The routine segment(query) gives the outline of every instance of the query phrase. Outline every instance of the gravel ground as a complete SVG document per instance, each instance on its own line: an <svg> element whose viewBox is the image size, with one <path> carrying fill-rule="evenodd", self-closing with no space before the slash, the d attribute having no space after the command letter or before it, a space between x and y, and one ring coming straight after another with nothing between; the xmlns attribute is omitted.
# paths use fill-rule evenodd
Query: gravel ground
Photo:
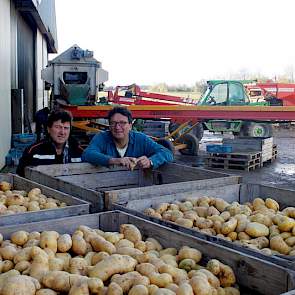
<svg viewBox="0 0 295 295"><path fill-rule="evenodd" d="M263 167L253 171L249 171L214 169L214 171L220 171L231 174L240 175L243 177L243 181L249 183L257 183L295 190L295 127L291 127L290 129L279 128L275 128L274 133L274 143L277 144L278 153L278 157L273 163L267 164ZM217 142L222 140L222 135L217 135L205 134L200 145L200 149L199 156L195 157L190 156L176 155L176 162L194 166L204 167L204 159L206 155L206 144Z"/></svg>

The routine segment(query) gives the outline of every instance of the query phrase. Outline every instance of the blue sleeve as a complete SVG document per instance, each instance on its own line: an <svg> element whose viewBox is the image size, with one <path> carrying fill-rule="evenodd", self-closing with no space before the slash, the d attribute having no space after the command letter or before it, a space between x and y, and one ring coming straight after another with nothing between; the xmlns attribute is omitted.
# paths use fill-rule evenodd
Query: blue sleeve
<svg viewBox="0 0 295 295"><path fill-rule="evenodd" d="M105 148L107 144L107 142L104 136L103 137L103 133L99 133L94 136L89 145L84 151L82 155L82 161L85 161L90 163L94 165L108 166L109 160L113 157L103 152L103 148Z"/></svg>
<svg viewBox="0 0 295 295"><path fill-rule="evenodd" d="M147 136L145 136L145 138L144 142L145 146L146 154L153 164L153 168L157 168L163 164L167 163L168 162L172 162L174 159L173 154L170 150L159 144Z"/></svg>

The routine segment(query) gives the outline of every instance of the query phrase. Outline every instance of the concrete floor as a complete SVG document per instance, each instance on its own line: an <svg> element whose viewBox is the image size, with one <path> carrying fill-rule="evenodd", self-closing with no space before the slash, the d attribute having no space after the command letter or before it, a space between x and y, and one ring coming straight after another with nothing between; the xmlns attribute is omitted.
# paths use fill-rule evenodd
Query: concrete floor
<svg viewBox="0 0 295 295"><path fill-rule="evenodd" d="M279 128L275 128L274 133L274 143L277 144L278 153L278 157L273 163L267 164L263 167L253 171L249 171L214 169L214 171L220 171L231 174L240 175L243 177L243 181L249 183L257 183L295 190L295 128L291 127L290 129ZM200 145L200 149L199 156L195 157L190 156L176 155L176 162L194 166L204 167L204 159L206 155L206 144L217 142L222 140L222 135L217 135L205 134Z"/></svg>

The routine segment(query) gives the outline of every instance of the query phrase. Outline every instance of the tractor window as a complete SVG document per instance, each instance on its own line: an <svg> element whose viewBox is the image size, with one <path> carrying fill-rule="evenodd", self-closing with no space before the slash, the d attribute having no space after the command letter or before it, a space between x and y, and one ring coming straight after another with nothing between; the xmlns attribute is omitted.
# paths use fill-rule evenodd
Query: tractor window
<svg viewBox="0 0 295 295"><path fill-rule="evenodd" d="M207 104L218 105L226 105L227 99L227 84L225 83L221 84L218 84L214 87L212 91L209 95L208 97Z"/></svg>
<svg viewBox="0 0 295 295"><path fill-rule="evenodd" d="M67 84L86 84L87 80L87 72L64 72L63 75L63 79L66 85Z"/></svg>
<svg viewBox="0 0 295 295"><path fill-rule="evenodd" d="M241 84L233 83L229 83L229 104L232 105L238 105L245 104L245 97L244 86Z"/></svg>

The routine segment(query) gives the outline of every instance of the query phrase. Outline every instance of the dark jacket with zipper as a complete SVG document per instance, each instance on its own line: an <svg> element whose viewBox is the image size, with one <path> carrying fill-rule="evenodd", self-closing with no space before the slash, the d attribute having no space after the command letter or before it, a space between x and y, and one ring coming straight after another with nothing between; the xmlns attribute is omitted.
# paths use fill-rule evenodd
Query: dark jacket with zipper
<svg viewBox="0 0 295 295"><path fill-rule="evenodd" d="M48 138L46 138L26 148L22 156L19 161L19 164L17 168L16 173L21 176L24 176L24 171L26 166L30 166L47 165L55 164L76 163L81 162L81 157L83 150L81 146L73 138L69 138L68 142L67 142L61 155L57 155L55 146L52 140Z"/></svg>

